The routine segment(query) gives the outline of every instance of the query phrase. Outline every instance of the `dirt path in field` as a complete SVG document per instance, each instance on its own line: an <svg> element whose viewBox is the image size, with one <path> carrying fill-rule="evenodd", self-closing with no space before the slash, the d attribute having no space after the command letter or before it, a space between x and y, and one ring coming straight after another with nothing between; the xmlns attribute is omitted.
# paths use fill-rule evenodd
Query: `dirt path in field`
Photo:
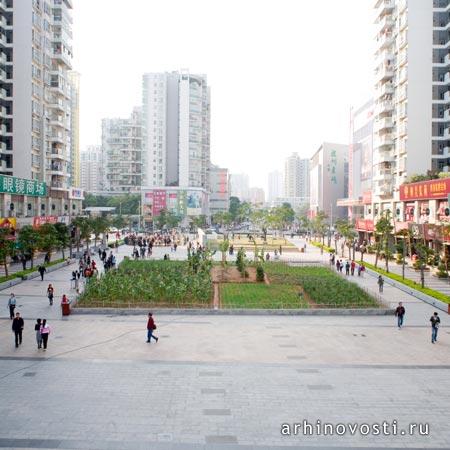
<svg viewBox="0 0 450 450"><path fill-rule="evenodd" d="M211 277L213 283L233 283L252 282L256 282L256 268L252 267L247 267L246 271L247 270L249 274L249 278L243 278L237 268L238 267L232 266L228 267L214 266L211 270Z"/></svg>
<svg viewBox="0 0 450 450"><path fill-rule="evenodd" d="M220 304L220 285L218 282L214 282L213 280L213 309L220 309L221 305Z"/></svg>
<svg viewBox="0 0 450 450"><path fill-rule="evenodd" d="M310 297L304 290L302 286L297 286L299 290L299 291L302 295L302 299L306 301L310 306L312 308L318 308L318 304L313 301Z"/></svg>

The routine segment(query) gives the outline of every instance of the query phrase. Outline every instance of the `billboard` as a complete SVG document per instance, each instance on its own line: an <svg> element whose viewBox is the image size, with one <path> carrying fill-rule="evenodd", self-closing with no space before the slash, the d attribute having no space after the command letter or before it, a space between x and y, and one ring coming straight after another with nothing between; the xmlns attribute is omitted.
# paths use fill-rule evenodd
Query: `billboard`
<svg viewBox="0 0 450 450"><path fill-rule="evenodd" d="M42 197L47 195L47 187L45 182L41 182L36 180L31 180L15 177L3 175L0 175L0 193L7 193L17 195L38 196Z"/></svg>
<svg viewBox="0 0 450 450"><path fill-rule="evenodd" d="M400 200L404 201L407 200L434 199L434 198L447 199L447 197L450 192L450 178L446 179L440 179L408 184L404 184L400 186Z"/></svg>

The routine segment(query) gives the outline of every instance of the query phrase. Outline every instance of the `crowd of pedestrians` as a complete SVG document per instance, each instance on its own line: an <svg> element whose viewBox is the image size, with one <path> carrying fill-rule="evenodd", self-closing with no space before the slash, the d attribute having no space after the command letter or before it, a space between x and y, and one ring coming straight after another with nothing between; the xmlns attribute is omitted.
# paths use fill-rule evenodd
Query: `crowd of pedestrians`
<svg viewBox="0 0 450 450"><path fill-rule="evenodd" d="M353 260L346 260L345 262L341 259L336 258L336 254L332 253L329 260L330 262L330 266L335 267L338 273L343 273L345 269L345 276L355 276L355 270L358 276L363 276L365 271L365 267L363 263L358 264Z"/></svg>

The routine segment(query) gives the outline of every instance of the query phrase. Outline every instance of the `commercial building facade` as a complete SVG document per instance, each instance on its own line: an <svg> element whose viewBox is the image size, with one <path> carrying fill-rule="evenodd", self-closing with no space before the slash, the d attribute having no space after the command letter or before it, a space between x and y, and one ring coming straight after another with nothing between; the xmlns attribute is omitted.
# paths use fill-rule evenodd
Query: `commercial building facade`
<svg viewBox="0 0 450 450"><path fill-rule="evenodd" d="M345 207L336 206L338 199L346 197L348 190L348 146L343 144L323 143L310 160L309 166L310 170L310 205L309 214L312 218L320 211L324 211L330 218L345 217L347 212Z"/></svg>
<svg viewBox="0 0 450 450"><path fill-rule="evenodd" d="M103 163L105 167L105 189L109 191L128 193L131 192L139 192L142 186L143 170L142 156L143 146L143 135L142 108L136 107L129 118L125 119L120 118L108 119L102 119L102 147Z"/></svg>
<svg viewBox="0 0 450 450"><path fill-rule="evenodd" d="M219 167L211 164L210 173L210 196L209 200L210 204L209 208L211 216L218 212L225 212L229 210L230 200L230 189L228 169Z"/></svg>

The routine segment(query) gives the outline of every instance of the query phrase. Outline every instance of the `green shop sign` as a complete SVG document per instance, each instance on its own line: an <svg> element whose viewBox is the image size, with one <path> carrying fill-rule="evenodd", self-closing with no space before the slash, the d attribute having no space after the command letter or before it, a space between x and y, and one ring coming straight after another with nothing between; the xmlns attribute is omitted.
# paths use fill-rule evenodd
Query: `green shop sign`
<svg viewBox="0 0 450 450"><path fill-rule="evenodd" d="M30 180L11 176L0 175L0 193L5 193L18 195L37 196L47 196L47 188L46 183L34 180Z"/></svg>

